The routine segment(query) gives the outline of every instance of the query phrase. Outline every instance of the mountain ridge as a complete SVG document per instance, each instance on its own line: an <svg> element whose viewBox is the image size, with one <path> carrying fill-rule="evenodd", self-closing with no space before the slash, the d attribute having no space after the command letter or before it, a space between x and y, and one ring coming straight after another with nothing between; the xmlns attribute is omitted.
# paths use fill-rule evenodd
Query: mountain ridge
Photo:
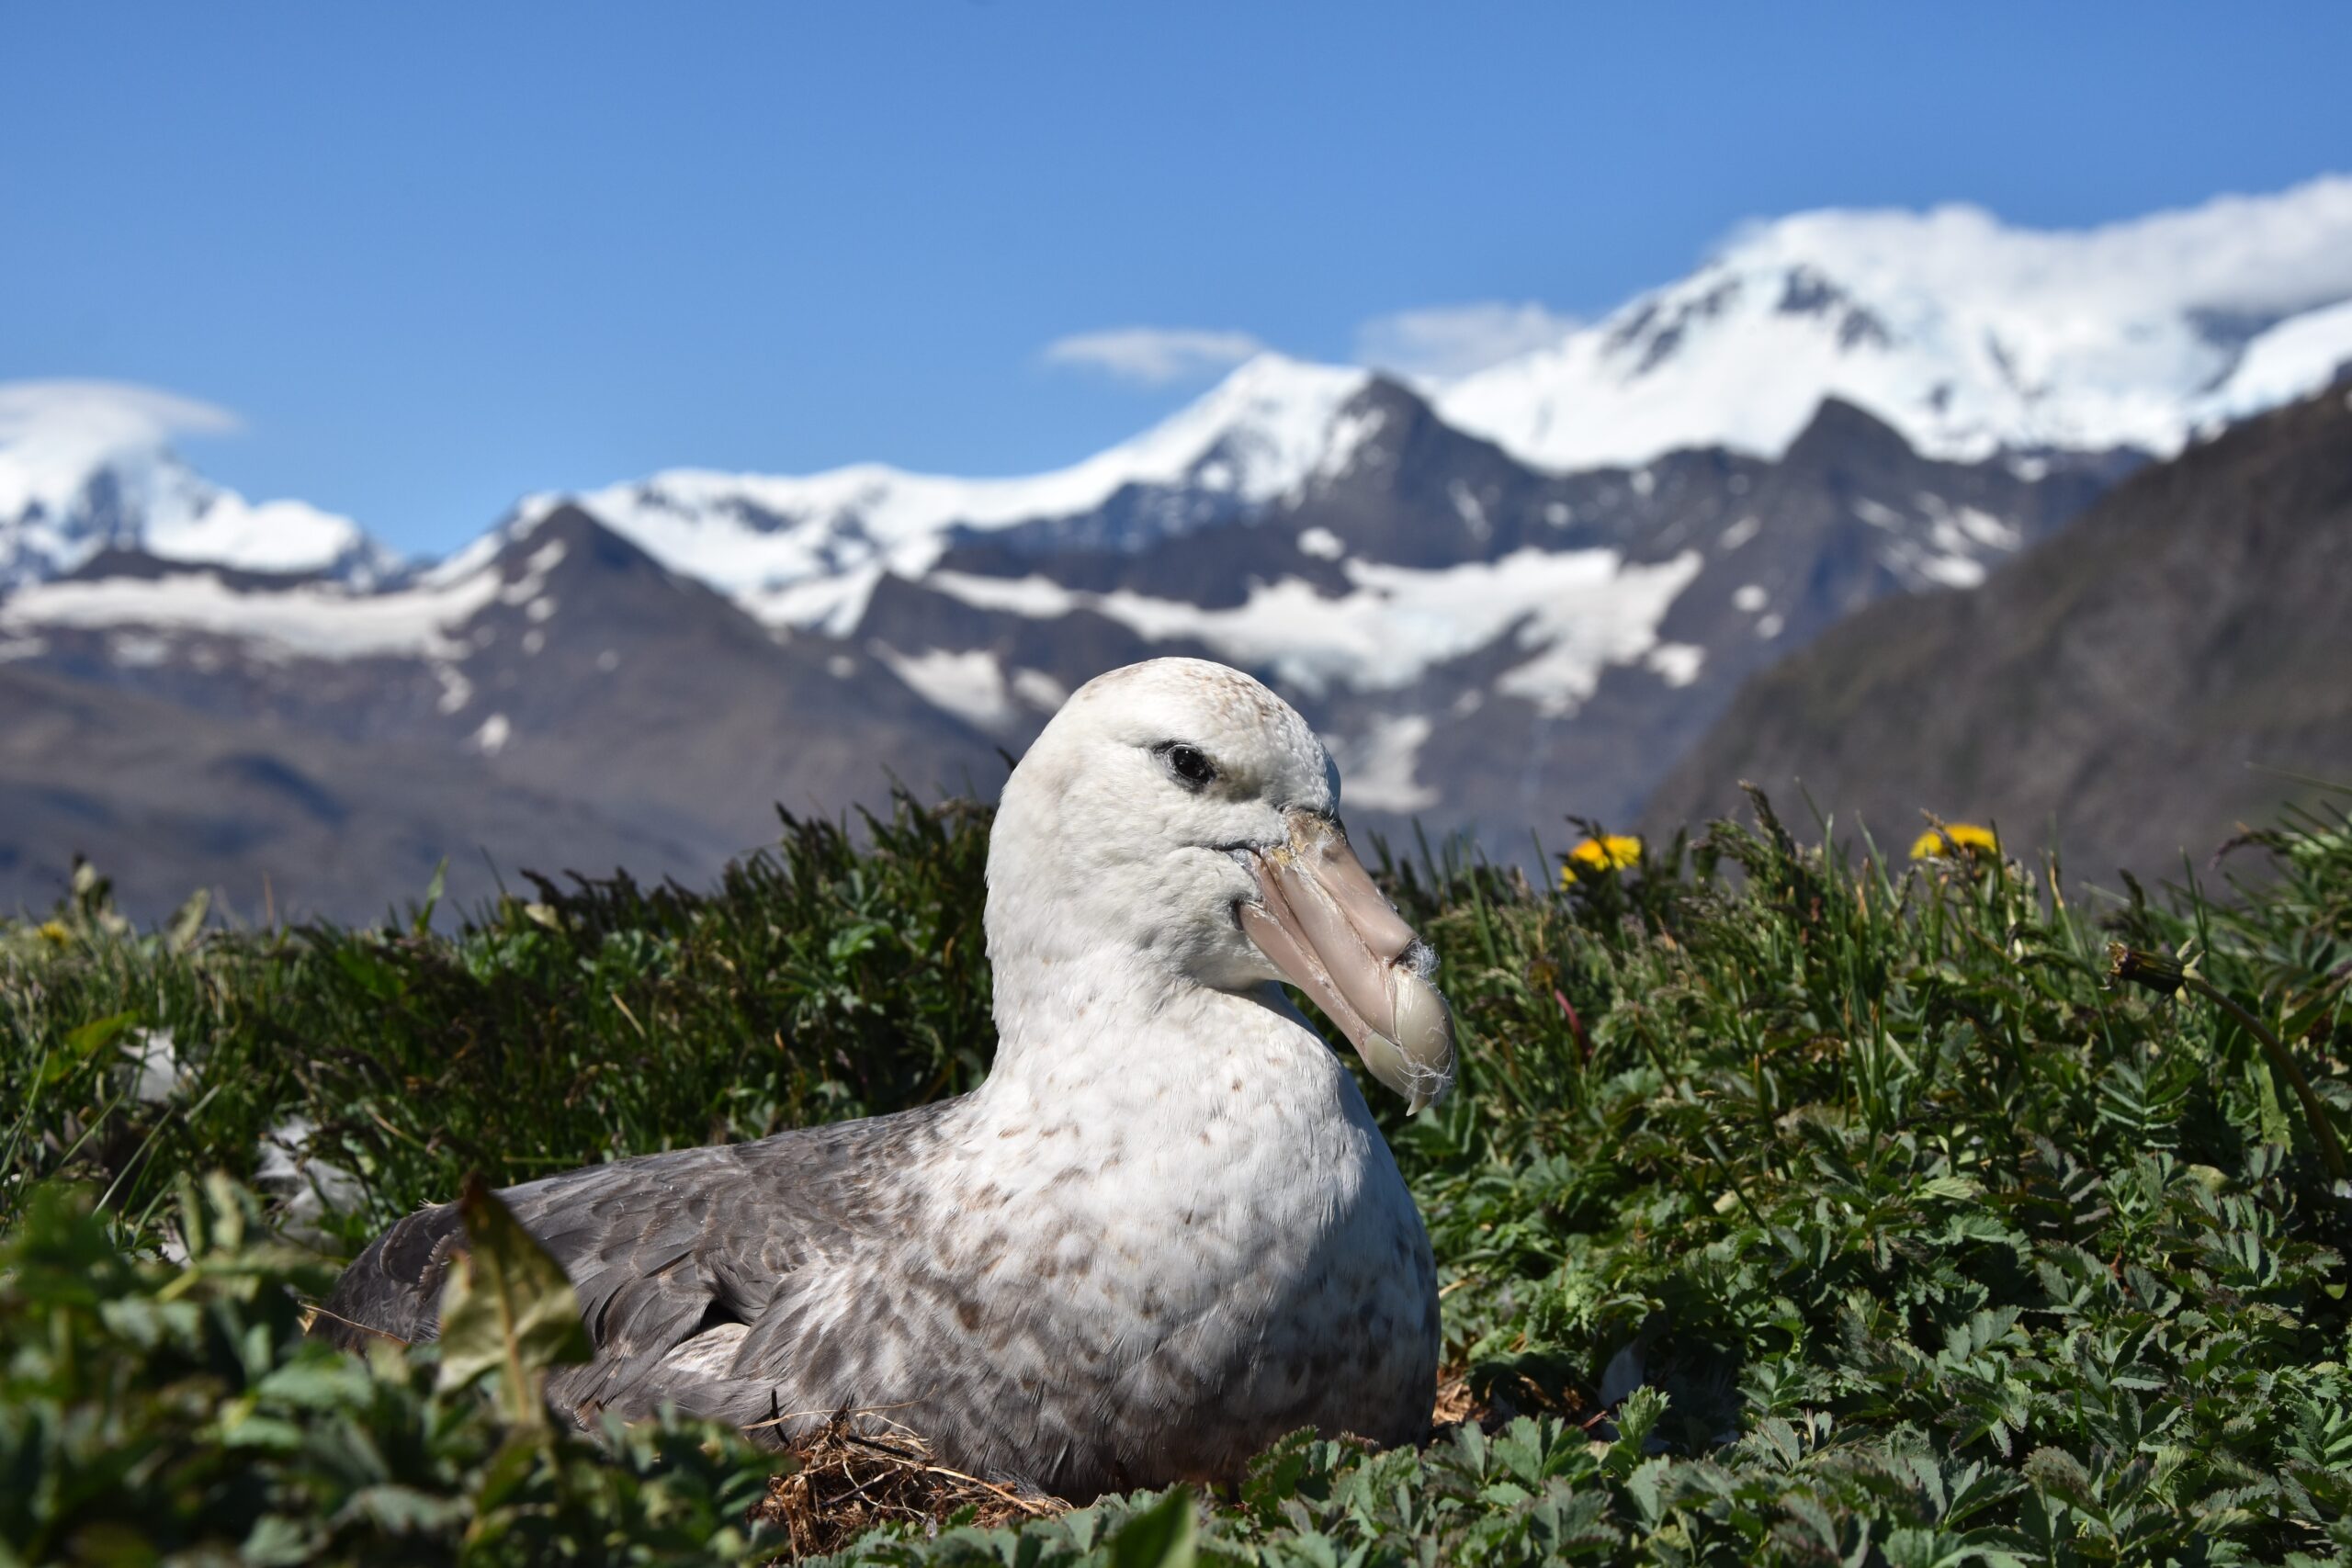
<svg viewBox="0 0 2352 1568"><path fill-rule="evenodd" d="M2236 830L2306 793L2295 773L2352 783L2352 378L2248 421L2125 480L2061 534L1998 568L1975 592L1868 607L1744 685L1722 720L1684 755L1651 799L1647 818L1661 827L1730 810L1738 777L1781 793L1801 786L1822 810L1861 820L1898 848L1929 809L1950 819L1997 823L2015 852L2039 849L2052 830L2075 872L2104 881L2120 865L2150 874L2203 860Z"/></svg>
<svg viewBox="0 0 2352 1568"><path fill-rule="evenodd" d="M2087 231L2038 231L2005 225L1980 209L1954 205L1920 212L1826 209L1749 226L1689 276L1645 294L1556 343L1477 373L1439 391L1439 408L1454 423L1488 435L1531 465L1559 469L1643 461L1677 447L1709 445L1777 457L1828 395L1867 409L1928 456L1973 462L2005 453L2128 449L2170 457L2198 434L2326 384L2352 348L2352 176L2326 176L2271 196L2231 197Z"/></svg>
<svg viewBox="0 0 2352 1568"><path fill-rule="evenodd" d="M1440 420L1544 473L1642 468L1675 451L1718 448L1777 459L1830 398L1867 410L1924 455L1964 462L2129 450L2167 456L2199 433L2310 392L2352 358L2352 175L2327 175L2268 196L2230 197L2086 231L2033 231L1960 205L1928 211L1820 209L1747 226L1694 270L1543 346L1451 382L1415 387ZM1057 470L1000 479L955 478L865 462L802 476L677 468L595 489L527 494L482 538L574 498L670 565L712 583L766 621L846 632L881 570L917 570L952 537L1102 514L1123 488L1159 494L1106 544L1242 515L1344 465L1363 428L1345 412L1380 373L1264 353L1139 434ZM141 544L170 558L389 581L401 564L347 519L289 501L254 504L199 478L167 448L171 432L227 428L229 415L171 394L85 383L0 384L0 589L73 568L99 544ZM113 483L123 497L88 496L92 482Z"/></svg>
<svg viewBox="0 0 2352 1568"><path fill-rule="evenodd" d="M151 539L135 510L97 504L187 470L163 440L205 413L134 402L109 414L84 388L31 471L0 438L0 492L46 496L39 517L0 515L0 664L79 682L89 704L112 692L316 744L395 749L490 791L570 801L605 833L638 834L648 872L698 874L769 831L771 804L833 810L877 801L890 775L984 794L1071 690L1103 668L1164 653L1223 659L1280 684L1329 740L1347 777L1351 813L1375 830L1463 829L1501 854L1563 816L1634 822L1678 761L1762 669L1880 600L1970 592L2147 458L2136 446L1983 445L1981 425L1936 432L1821 370L1905 355L1917 381L1924 321L1968 318L1895 310L1885 279L1794 270L1792 231L1913 233L1955 219L1815 214L1785 220L1584 335L1664 388L1756 320L1814 338L1758 407L1782 423L1761 452L1727 439L1567 469L1531 460L1521 436L1454 417L1461 389L1265 355L1132 440L1049 474L972 481L865 465L801 477L675 469L587 493L530 495L466 547L429 566L401 562L334 527L254 559L188 560L185 505ZM2090 368L2163 306L2155 362L2135 384L2158 427L2186 430L2231 386L2292 391L2352 346L2352 303L2305 305L2339 279L2311 242L2352 222L2352 179L2052 242L2073 283L2036 296L2075 309L2082 280L2188 257L2194 276L2148 286L2092 322ZM1596 443L1648 417L1603 386L1573 412ZM123 483L52 458L111 451L127 440ZM452 843L498 817L445 792ZM1694 429L1739 405L1746 375L1722 377ZM2220 229L2238 220L2278 254L2220 244ZM240 526L259 512L215 489L209 505ZM2177 383L2197 366L2222 367L2191 396ZM2126 378L2075 387L2094 405Z"/></svg>
<svg viewBox="0 0 2352 1568"><path fill-rule="evenodd" d="M168 393L96 381L0 382L0 592L78 570L107 549L135 548L164 558L267 572L318 574L365 586L395 580L405 563L350 519L292 499L255 502L199 475L168 446L176 432L222 432L235 426L225 412Z"/></svg>
<svg viewBox="0 0 2352 1568"><path fill-rule="evenodd" d="M1344 462L1241 514L1132 547L1007 547L1003 534L967 534L914 576L877 571L853 636L769 623L572 505L516 520L469 550L386 588L117 557L106 572L31 585L0 601L0 667L10 663L207 715L363 749L393 745L493 789L557 795L644 840L644 874L699 874L767 833L772 802L827 809L877 801L891 777L985 794L1071 689L1106 666L1176 652L1238 661L1283 686L1329 739L1347 774L1351 814L1372 830L1406 830L1416 815L1510 849L1530 823L1571 812L1622 820L1746 672L1873 595L1938 587L2056 527L2106 481L2094 464L2023 477L2007 466L1925 460L1868 414L1832 402L1781 463L1715 452L1679 454L1642 469L1547 476L1443 423L1406 387L1367 379L1342 412L1359 424ZM461 809L444 828L451 844L471 843L480 815Z"/></svg>

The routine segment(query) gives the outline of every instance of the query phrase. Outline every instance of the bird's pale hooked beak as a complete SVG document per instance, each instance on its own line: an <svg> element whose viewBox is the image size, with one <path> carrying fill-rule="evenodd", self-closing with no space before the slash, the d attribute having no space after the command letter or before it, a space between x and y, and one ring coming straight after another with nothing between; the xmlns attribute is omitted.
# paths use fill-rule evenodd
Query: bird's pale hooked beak
<svg viewBox="0 0 2352 1568"><path fill-rule="evenodd" d="M1376 1078L1406 1098L1415 1113L1442 1097L1452 1084L1456 1058L1451 1009L1432 983L1436 957L1378 892L1334 820L1302 811L1291 814L1287 843L1249 852L1261 891L1258 901L1238 906L1242 928L1270 962L1340 1025Z"/></svg>

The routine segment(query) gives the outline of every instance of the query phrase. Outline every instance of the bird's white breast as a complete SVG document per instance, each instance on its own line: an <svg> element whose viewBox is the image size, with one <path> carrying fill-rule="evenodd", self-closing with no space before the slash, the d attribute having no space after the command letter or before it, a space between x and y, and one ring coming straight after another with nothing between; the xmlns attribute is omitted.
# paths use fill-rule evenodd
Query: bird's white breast
<svg viewBox="0 0 2352 1568"><path fill-rule="evenodd" d="M942 1223L927 1237L931 1269L984 1291L978 1322L961 1325L1037 1415L1033 1442L1049 1450L1115 1431L1138 1450L1125 1457L1134 1473L1227 1473L1247 1450L1306 1424L1401 1441L1427 1423L1437 1346L1433 1270L1419 1215L1351 1075L1285 1003L1197 990L1172 1005L1200 1015L1160 1018L1127 1049L1036 1054L974 1096L942 1161ZM1193 1451L1214 1416L1214 1451Z"/></svg>

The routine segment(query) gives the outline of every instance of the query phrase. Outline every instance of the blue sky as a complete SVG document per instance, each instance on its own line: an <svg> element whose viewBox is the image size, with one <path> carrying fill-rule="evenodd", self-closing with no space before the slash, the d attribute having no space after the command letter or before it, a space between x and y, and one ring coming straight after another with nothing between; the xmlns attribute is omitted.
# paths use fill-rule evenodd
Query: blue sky
<svg viewBox="0 0 2352 1568"><path fill-rule="evenodd" d="M2352 167L2352 6L1699 6L900 4L818 6L0 6L0 378L98 377L160 386L235 410L244 431L193 445L201 467L257 498L291 494L351 514L405 549L453 548L526 490L593 485L680 463L795 472L864 458L964 473L1023 471L1066 462L1131 433L1200 388L1202 378L1142 387L1046 350L1070 336L1138 325L1248 336L1302 355L1344 359L1395 312L1491 300L1589 315L1685 271L1740 220L1810 207L1976 201L2013 222L2083 225Z"/></svg>

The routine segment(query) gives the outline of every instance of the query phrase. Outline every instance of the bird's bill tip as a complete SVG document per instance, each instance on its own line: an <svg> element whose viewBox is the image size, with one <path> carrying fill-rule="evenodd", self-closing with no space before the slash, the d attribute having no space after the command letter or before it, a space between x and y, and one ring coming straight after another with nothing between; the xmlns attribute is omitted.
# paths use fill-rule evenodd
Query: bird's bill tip
<svg viewBox="0 0 2352 1568"><path fill-rule="evenodd" d="M1381 895L1331 818L1295 813L1288 842L1251 855L1261 898L1239 908L1244 931L1278 972L1309 996L1345 1032L1375 1078L1404 1097L1415 1113L1442 1097L1454 1078L1455 1047L1452 1011L1433 983L1434 955Z"/></svg>

